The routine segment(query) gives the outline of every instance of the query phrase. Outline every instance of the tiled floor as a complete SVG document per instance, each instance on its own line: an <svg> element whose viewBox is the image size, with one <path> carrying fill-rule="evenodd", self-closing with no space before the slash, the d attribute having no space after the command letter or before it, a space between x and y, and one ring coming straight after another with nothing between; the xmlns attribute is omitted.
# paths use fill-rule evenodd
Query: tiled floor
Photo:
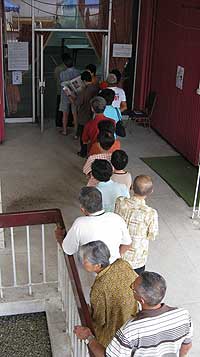
<svg viewBox="0 0 200 357"><path fill-rule="evenodd" d="M172 190L160 177L141 161L139 157L178 155L170 146L152 131L139 127L134 127L133 132L126 138L122 140L122 148L126 150L129 155L129 169L134 176L141 174L148 174L153 177L154 185L154 192L149 202L159 213L160 234L158 240L151 243L147 269L156 271L164 275L168 284L168 291L165 301L169 304L183 306L190 310L194 323L194 346L189 356L200 357L200 315L197 310L200 305L199 252L200 248L200 223L194 224L191 219L191 209ZM0 149L0 160L3 202L4 210L9 211L57 207L62 209L66 225L69 226L80 213L77 199L79 190L86 182L81 172L83 160L76 155L78 148L78 142L73 141L72 136L64 137L58 134L55 128L47 128L42 135L36 125L11 125L6 129L7 139Z"/></svg>

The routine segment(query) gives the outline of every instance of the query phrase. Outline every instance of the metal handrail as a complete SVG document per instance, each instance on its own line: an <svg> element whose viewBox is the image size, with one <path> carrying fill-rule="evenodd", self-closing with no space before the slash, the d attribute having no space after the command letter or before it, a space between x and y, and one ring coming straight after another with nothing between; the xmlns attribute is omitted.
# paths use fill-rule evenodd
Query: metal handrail
<svg viewBox="0 0 200 357"><path fill-rule="evenodd" d="M56 224L65 229L65 227L61 211L58 209L49 209L45 210L29 211L20 212L4 213L0 214L0 228L5 228L27 226L49 224ZM74 258L72 256L66 255L62 250L65 261L70 279L72 287L73 292L75 299L81 323L83 325L87 326L93 331L92 321L90 315L88 307L84 297L79 276Z"/></svg>

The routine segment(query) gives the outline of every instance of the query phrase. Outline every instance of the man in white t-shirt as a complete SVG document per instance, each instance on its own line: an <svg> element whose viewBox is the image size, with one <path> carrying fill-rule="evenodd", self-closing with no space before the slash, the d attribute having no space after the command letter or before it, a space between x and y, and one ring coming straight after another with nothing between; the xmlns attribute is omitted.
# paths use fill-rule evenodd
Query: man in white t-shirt
<svg viewBox="0 0 200 357"><path fill-rule="evenodd" d="M83 217L78 217L74 222L72 226L66 234L59 228L56 229L56 237L58 241L64 238L62 245L64 252L69 255L72 255L78 252L80 246L93 241L101 240L107 245L110 251L110 263L114 262L122 254L130 248L131 240L125 221L118 215L112 212L105 212L102 207L102 196L100 191L94 187L83 187L80 192L79 196L80 208L84 215Z"/></svg>
<svg viewBox="0 0 200 357"><path fill-rule="evenodd" d="M110 73L107 78L108 88L113 90L115 93L115 97L113 103L112 101L112 106L120 109L121 112L125 111L127 108L126 97L125 93L123 89L117 86L118 84L117 77L114 73Z"/></svg>

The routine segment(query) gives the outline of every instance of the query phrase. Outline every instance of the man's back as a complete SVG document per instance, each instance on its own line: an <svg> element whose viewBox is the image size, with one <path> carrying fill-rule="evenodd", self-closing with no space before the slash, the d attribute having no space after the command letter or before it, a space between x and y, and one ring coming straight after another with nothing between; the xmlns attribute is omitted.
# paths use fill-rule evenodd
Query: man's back
<svg viewBox="0 0 200 357"><path fill-rule="evenodd" d="M104 209L108 212L113 212L115 207L115 202L117 198L121 196L126 197L130 197L129 191L126 186L126 185L115 182L111 180L110 180L106 182L99 182L97 186L95 187L101 191L102 195L103 205Z"/></svg>
<svg viewBox="0 0 200 357"><path fill-rule="evenodd" d="M122 244L127 245L131 244L131 241L126 224L123 219L119 216L115 214L110 212L106 213L103 210L94 214L77 218L68 232L63 242L63 248L66 254L72 255L78 251L79 246L87 243L93 241L101 240L107 245L110 251L111 255L110 261L111 263L120 257L119 250L119 246Z"/></svg>
<svg viewBox="0 0 200 357"><path fill-rule="evenodd" d="M154 240L158 232L158 216L156 210L146 205L145 201L137 198L134 196L130 198L119 197L116 202L115 211L118 214L126 221L132 241L132 250L125 252L124 258L131 264L133 268L138 268L144 266L146 263L148 254L149 240Z"/></svg>
<svg viewBox="0 0 200 357"><path fill-rule="evenodd" d="M173 357L178 357L182 343L187 344L191 343L192 329L191 319L187 310L180 308L175 308L162 304L160 308L155 310L144 310L138 313L135 319L130 320L118 331L108 347L105 356L110 357L117 357L121 356L126 357Z"/></svg>
<svg viewBox="0 0 200 357"><path fill-rule="evenodd" d="M90 297L91 307L91 316L93 321L95 332L98 342L102 343L105 346L107 346L117 331L126 321L137 313L137 303L133 296L132 290L130 289L130 285L136 280L137 275L128 263L121 259L117 259L114 263L110 265L97 274L95 281L91 289Z"/></svg>

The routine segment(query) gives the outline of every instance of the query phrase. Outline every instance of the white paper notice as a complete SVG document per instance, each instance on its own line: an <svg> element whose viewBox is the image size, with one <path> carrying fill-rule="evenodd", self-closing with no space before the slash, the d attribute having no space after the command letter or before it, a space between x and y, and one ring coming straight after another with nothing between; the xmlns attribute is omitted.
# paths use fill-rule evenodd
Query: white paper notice
<svg viewBox="0 0 200 357"><path fill-rule="evenodd" d="M16 70L23 71L28 70L29 63L28 62L28 42L10 42L12 43L8 43L8 70L13 71L18 71Z"/></svg>
<svg viewBox="0 0 200 357"><path fill-rule="evenodd" d="M12 84L15 85L21 85L22 83L22 72L20 71L13 71L12 74Z"/></svg>
<svg viewBox="0 0 200 357"><path fill-rule="evenodd" d="M113 57L117 57L130 58L132 55L132 44L120 44L114 43L113 46Z"/></svg>
<svg viewBox="0 0 200 357"><path fill-rule="evenodd" d="M184 72L184 67L178 66L177 65L176 81L176 87L182 90L183 88Z"/></svg>

